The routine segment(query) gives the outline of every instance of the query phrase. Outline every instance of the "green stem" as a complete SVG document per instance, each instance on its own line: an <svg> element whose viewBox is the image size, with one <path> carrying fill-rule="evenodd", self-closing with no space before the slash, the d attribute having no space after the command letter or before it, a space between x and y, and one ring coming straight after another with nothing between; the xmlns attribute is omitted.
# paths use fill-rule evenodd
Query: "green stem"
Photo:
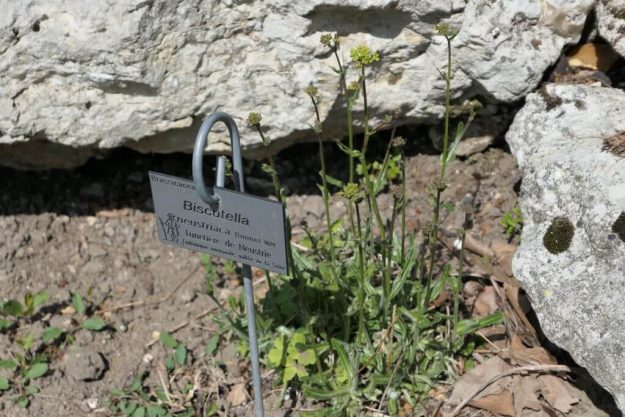
<svg viewBox="0 0 625 417"><path fill-rule="evenodd" d="M350 153L348 160L349 164L349 181L351 184L354 180L354 158L351 153L353 150L353 129L352 106L347 86L345 70L338 55L338 49L334 48L333 50L339 69L341 85L346 103L346 114L348 134L348 146Z"/></svg>
<svg viewBox="0 0 625 417"><path fill-rule="evenodd" d="M370 137L369 124L369 117L367 96L365 74L365 67L361 67L361 83L362 87L364 104L363 111L364 140L360 158L365 183L367 190L369 205L378 225L380 236L382 243L382 259L383 265L386 265L388 255L387 251L385 227L377 202L377 198L374 187L369 174L366 158L366 153ZM390 275L387 268L384 268L383 279L384 303L384 317L387 318L390 305L390 290L391 286L390 279ZM374 247L372 240L371 246Z"/></svg>
<svg viewBox="0 0 625 417"><path fill-rule="evenodd" d="M451 39L446 36L447 46L447 69L445 81L446 82L445 97L445 115L443 149L443 157L441 162L440 177L441 181L444 181L448 154L449 131L451 107L450 103L451 95L451 76L452 78L451 69Z"/></svg>
<svg viewBox="0 0 625 417"><path fill-rule="evenodd" d="M319 130L321 121L318 107L314 97L311 98L315 112L317 123L316 133L319 146L319 154L321 167L322 187L322 196L324 204L326 221L327 225L330 248L331 266L334 278L338 278L337 274L333 233L329 205L329 191L327 181L327 175L323 145Z"/></svg>
<svg viewBox="0 0 625 417"><path fill-rule="evenodd" d="M247 332L242 328L235 323L230 316L230 311L227 310L213 294L207 294L211 299L218 307L222 312L235 333L242 339L247 341L249 340Z"/></svg>
<svg viewBox="0 0 625 417"><path fill-rule="evenodd" d="M273 158L269 153L268 160L271 170L271 175L276 197L280 203L286 206L286 201L281 192L280 182L278 177L275 163ZM298 276L298 272L295 265L290 244L291 240L291 229L292 231L290 220L287 215L285 219L286 225L287 243L287 255L292 272L291 275ZM255 126L265 147L268 148L268 143L261 129L260 123Z"/></svg>
<svg viewBox="0 0 625 417"><path fill-rule="evenodd" d="M453 314L453 330L454 336L456 331L457 325L459 321L459 309L460 289L462 285L463 264L464 260L464 248L466 233L465 227L463 226L461 236L461 245L459 257L458 283L454 287L455 290L453 295L454 299Z"/></svg>
<svg viewBox="0 0 625 417"><path fill-rule="evenodd" d="M361 217L359 207L357 203L355 203L355 209L357 222L358 238L359 271L359 288L358 292L359 314L359 319L357 339L357 343L362 343L365 339L366 330L365 327L364 305L365 301L365 275L364 254L362 245L362 241Z"/></svg>
<svg viewBox="0 0 625 417"><path fill-rule="evenodd" d="M431 283L433 278L437 241L438 243L438 235L440 212L440 204L442 189L441 184L444 184L447 160L449 136L449 129L451 109L450 101L451 97L451 38L446 37L447 45L447 68L445 80L446 84L445 95L445 119L444 126L443 149L442 158L440 166L439 184L437 184L435 205L434 209L432 227L432 234L430 238L430 258L428 279L426 287L423 309L427 309L431 290Z"/></svg>
<svg viewBox="0 0 625 417"><path fill-rule="evenodd" d="M405 161L403 149L399 152L401 152L401 178L402 176L401 191L402 204L401 207L401 235L400 262L403 267L405 260L405 250L406 228L406 208L407 204L406 187L406 180Z"/></svg>
<svg viewBox="0 0 625 417"><path fill-rule="evenodd" d="M428 277L425 289L425 294L423 307L423 311L427 310L429 303L429 299L431 295L431 286L433 278L434 266L436 255L436 248L438 240L438 225L440 209L440 203L441 191L437 189L431 234L428 238L428 242L430 247L430 259L428 273Z"/></svg>
<svg viewBox="0 0 625 417"><path fill-rule="evenodd" d="M383 221L377 203L377 199L374 191L375 191L370 177L366 160L366 153L370 137L369 124L368 126L369 119L366 88L365 73L364 66L361 72L363 93L364 107L363 123L364 129L364 141L361 153L360 159L363 169L363 174L368 193L371 208L374 215L380 231L380 237L382 241L385 241L385 230Z"/></svg>

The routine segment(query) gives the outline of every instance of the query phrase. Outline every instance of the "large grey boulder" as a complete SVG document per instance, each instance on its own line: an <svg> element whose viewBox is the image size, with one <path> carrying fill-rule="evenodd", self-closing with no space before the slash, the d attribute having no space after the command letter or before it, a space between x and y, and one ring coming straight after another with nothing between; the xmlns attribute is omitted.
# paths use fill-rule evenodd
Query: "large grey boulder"
<svg viewBox="0 0 625 417"><path fill-rule="evenodd" d="M523 172L520 203L525 223L520 246L513 260L513 271L528 293L546 336L571 354L575 361L586 368L598 382L613 394L620 409L625 411L625 304L623 300L625 291L625 136L619 136L625 132L625 92L616 89L579 85L548 85L546 89L528 96L525 105L516 116L506 138ZM620 143L620 156L604 148L617 148Z"/></svg>
<svg viewBox="0 0 625 417"><path fill-rule="evenodd" d="M245 155L257 158L264 150L257 135L243 125L249 111L261 112L275 151L301 140L312 140L312 109L303 89L312 82L317 84L323 96L321 114L327 139L344 131L337 78L331 69L334 59L319 42L320 34L339 31L347 61L349 48L364 42L381 52L382 61L373 71L368 87L373 111L380 118L399 107L405 115L403 123L427 123L441 119L444 85L437 70L443 68L446 56L443 38L435 35L434 24L446 20L463 28L453 47L456 63L453 96L468 98L478 94L493 102L515 102L536 86L546 68L557 60L564 45L577 42L592 0L455 0L451 1L339 0L204 1L200 0L105 0L86 2L82 0L0 1L0 164L24 167L67 167L79 165L92 155L123 145L144 152L191 151L195 134L204 116L219 109L231 113L239 120ZM226 137L222 133L210 147L212 152L224 150Z"/></svg>

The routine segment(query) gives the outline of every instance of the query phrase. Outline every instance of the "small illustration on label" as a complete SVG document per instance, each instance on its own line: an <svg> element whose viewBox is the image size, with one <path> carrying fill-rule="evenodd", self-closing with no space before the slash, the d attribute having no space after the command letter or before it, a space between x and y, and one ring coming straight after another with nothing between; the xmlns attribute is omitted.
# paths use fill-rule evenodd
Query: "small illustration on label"
<svg viewBox="0 0 625 417"><path fill-rule="evenodd" d="M171 213L167 213L167 220L163 221L163 217L159 217L159 221L163 231L164 239L173 243L177 244L181 243L179 241L180 235L179 224L175 220L175 215Z"/></svg>

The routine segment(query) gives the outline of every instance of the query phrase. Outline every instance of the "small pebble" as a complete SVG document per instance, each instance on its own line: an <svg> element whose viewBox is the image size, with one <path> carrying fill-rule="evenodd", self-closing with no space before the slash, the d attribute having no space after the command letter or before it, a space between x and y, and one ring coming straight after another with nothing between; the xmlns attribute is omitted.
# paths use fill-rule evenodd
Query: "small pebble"
<svg viewBox="0 0 625 417"><path fill-rule="evenodd" d="M191 303L195 298L196 294L194 290L190 288L185 288L179 295L179 300L185 304Z"/></svg>
<svg viewBox="0 0 625 417"><path fill-rule="evenodd" d="M97 398L89 398L85 400L85 402L89 408L89 409L94 410L98 407L99 403L99 399Z"/></svg>

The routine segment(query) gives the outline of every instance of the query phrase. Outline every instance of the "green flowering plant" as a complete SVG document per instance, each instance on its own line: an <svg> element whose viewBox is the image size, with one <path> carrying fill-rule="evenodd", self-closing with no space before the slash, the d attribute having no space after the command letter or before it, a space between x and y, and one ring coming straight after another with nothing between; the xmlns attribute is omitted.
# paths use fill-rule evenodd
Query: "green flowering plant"
<svg viewBox="0 0 625 417"><path fill-rule="evenodd" d="M355 64L356 68L360 68L371 65L379 61L380 57L378 52L373 52L368 46L364 45L360 45L350 50L350 56L352 60Z"/></svg>
<svg viewBox="0 0 625 417"><path fill-rule="evenodd" d="M403 407L410 407L418 414L429 391L440 382L452 379L459 371L455 364L461 357L463 363L470 363L472 350L476 344L472 332L501 321L501 313L478 319L464 317L460 307L464 250L460 250L458 270L454 273L451 264L438 265L438 234L441 223L442 194L447 190L446 169L466 128L461 123L453 140L449 140L451 105L451 47L448 54L445 96L445 130L440 168L430 187L432 218L421 230L423 245L416 245L417 231L408 231L406 219L406 175L405 150L407 139L395 134L401 116L396 112L384 116L377 126L370 125L372 117L367 94L368 69L380 61L380 54L364 44L350 50L350 63L341 60L339 35L323 34L319 40L334 56L346 116L347 142L335 141L348 160L347 179L328 176L323 143L324 136L320 107L323 103L319 87L312 83L302 91L310 99L311 113L310 131L315 135L319 149L319 187L323 203L323 231L314 231L302 224L306 237L289 248L290 275L281 277L267 275L269 288L259 320L260 346L266 366L275 369L279 384L297 391L323 407L301 415L308 416L362 416L374 410L397 417ZM382 161L372 161L368 147L380 129L389 129L390 136ZM279 184L278 173L270 157L267 172L271 174L279 200L286 203ZM383 214L378 201L383 190L391 192L393 205ZM472 222L472 208L467 207L460 234L463 242ZM248 121L266 142L259 113L251 113ZM347 208L341 217L330 210L333 194ZM448 25L438 25L437 30L450 42L458 33ZM355 116L363 134L358 149L354 146ZM451 294L449 302L442 307L434 302L447 288ZM357 103L360 109L356 116L352 110Z"/></svg>

